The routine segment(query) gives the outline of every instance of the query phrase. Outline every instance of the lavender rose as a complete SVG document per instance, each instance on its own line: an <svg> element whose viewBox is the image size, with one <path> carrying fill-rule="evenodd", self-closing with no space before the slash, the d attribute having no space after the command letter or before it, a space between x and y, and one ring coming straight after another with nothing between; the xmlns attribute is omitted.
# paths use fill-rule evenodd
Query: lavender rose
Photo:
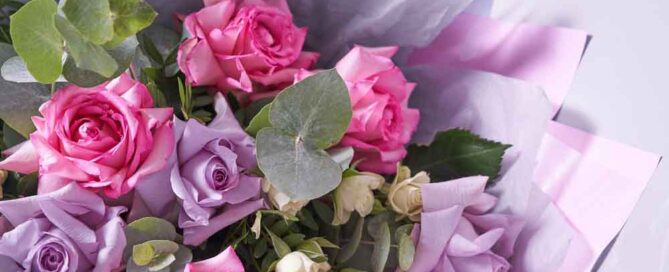
<svg viewBox="0 0 669 272"><path fill-rule="evenodd" d="M92 271L106 272L121 268L122 255L126 242L123 229L124 223L118 215L126 210L121 207L106 207L102 199L94 193L81 188L73 182L58 190L46 194L13 200L0 202L3 225L9 223L9 229L2 228L4 232L0 240L0 266L3 271L50 271L57 272Z"/></svg>
<svg viewBox="0 0 669 272"><path fill-rule="evenodd" d="M179 227L184 229L184 243L190 245L198 245L218 231L253 213L264 205L264 200L260 197L261 187L261 179L248 173L256 164L254 139L246 134L237 121L227 103L221 94L217 94L215 106L217 116L207 127L192 119L187 122L175 120L176 158L172 167L166 171L170 171L171 187L181 207L178 222Z"/></svg>
<svg viewBox="0 0 669 272"><path fill-rule="evenodd" d="M478 271L505 272L511 269L508 258L512 257L515 243L519 233L524 225L524 221L520 218L505 213L497 213L492 210L497 202L497 198L485 192L485 187L488 177L474 176L438 183L421 184L422 206L422 211L419 224L415 224L412 233L412 238L416 246L416 253L414 261L408 272L433 271L453 272L458 271Z"/></svg>

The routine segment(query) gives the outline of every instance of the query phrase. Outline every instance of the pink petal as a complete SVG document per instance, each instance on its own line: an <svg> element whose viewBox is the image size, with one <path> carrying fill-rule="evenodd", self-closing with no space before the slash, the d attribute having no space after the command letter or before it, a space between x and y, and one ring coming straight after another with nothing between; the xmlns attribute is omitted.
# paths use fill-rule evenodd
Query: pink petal
<svg viewBox="0 0 669 272"><path fill-rule="evenodd" d="M37 154L33 146L30 141L24 141L24 142L4 151L3 155L8 157L2 161L0 161L0 169L18 172L24 174L35 172L38 170L38 163L39 159Z"/></svg>
<svg viewBox="0 0 669 272"><path fill-rule="evenodd" d="M227 247L224 251L220 253L216 256L212 258L198 262L188 264L185 269L185 272L245 272L244 267L237 255L232 247Z"/></svg>

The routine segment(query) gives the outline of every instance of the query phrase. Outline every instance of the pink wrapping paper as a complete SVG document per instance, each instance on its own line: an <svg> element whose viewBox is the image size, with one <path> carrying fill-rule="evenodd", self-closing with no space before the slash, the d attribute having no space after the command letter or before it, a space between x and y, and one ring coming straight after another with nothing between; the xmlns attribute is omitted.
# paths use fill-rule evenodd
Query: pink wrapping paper
<svg viewBox="0 0 669 272"><path fill-rule="evenodd" d="M409 59L409 65L415 65L432 62L437 59L451 66L476 70L481 70L519 79L536 84L545 89L547 96L553 107L553 114L557 113L568 91L584 50L587 36L586 32L572 29L536 26L523 24L517 25L471 14L464 13L459 16L427 47L413 51Z"/></svg>
<svg viewBox="0 0 669 272"><path fill-rule="evenodd" d="M623 226L651 177L659 161L660 156L602 138L555 122L551 122L541 144L535 176L535 182L553 201L567 220L577 232L571 242L567 254L559 271L590 271L599 256ZM487 71L523 80L542 87L552 105L554 115L559 110L571 84L583 52L587 36L586 32L561 28L535 26L524 24L516 25L470 14L461 14L429 46L414 51L407 62L412 65L441 63L445 66Z"/></svg>
<svg viewBox="0 0 669 272"><path fill-rule="evenodd" d="M570 223L580 234L572 244L561 271L586 271L590 269L598 257L623 226L651 177L659 161L659 156L584 132L556 122L551 122L540 149L538 159L539 163L535 173L535 182L551 197Z"/></svg>

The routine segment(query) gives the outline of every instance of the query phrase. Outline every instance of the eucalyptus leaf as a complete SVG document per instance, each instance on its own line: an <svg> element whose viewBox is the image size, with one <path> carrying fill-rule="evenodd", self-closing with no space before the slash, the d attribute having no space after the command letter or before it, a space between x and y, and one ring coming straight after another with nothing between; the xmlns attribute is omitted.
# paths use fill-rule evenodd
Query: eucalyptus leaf
<svg viewBox="0 0 669 272"><path fill-rule="evenodd" d="M404 271L408 271L412 264L413 264L415 252L415 246L409 235L405 234L402 234L399 240L398 257L398 261L400 268Z"/></svg>
<svg viewBox="0 0 669 272"><path fill-rule="evenodd" d="M391 240L390 230L387 222L383 222L380 227L379 232L379 238L375 239L373 252L372 253L371 264L373 272L383 272L390 252Z"/></svg>
<svg viewBox="0 0 669 272"><path fill-rule="evenodd" d="M110 7L110 1L106 0L66 0L62 6L62 10L68 20L81 34L84 39L95 44L101 45L112 39L114 35L114 29Z"/></svg>
<svg viewBox="0 0 669 272"><path fill-rule="evenodd" d="M122 41L128 37L132 36L136 33L149 26L154 20L158 14L155 12L149 4L141 0L108 0L113 17L113 22L114 40L111 45L115 45L115 41Z"/></svg>
<svg viewBox="0 0 669 272"><path fill-rule="evenodd" d="M136 220L128 224L125 229L125 233L127 244L124 253L124 260L130 259L132 252L132 246L152 240L161 240L176 241L179 236L174 226L169 222L163 219L152 217L145 217Z"/></svg>
<svg viewBox="0 0 669 272"><path fill-rule="evenodd" d="M76 62L72 57L68 56L63 67L63 75L68 81L82 87L91 87L96 86L120 75L128 69L137 51L138 42L135 36L131 36L114 48L105 50L111 56L118 66L116 71L109 77L105 77L95 72L77 67Z"/></svg>
<svg viewBox="0 0 669 272"><path fill-rule="evenodd" d="M344 246L343 246L341 250L337 256L337 263L341 264L346 262L355 255L360 244L362 237L364 226L365 221L364 217L358 217L353 233L350 238L349 242Z"/></svg>
<svg viewBox="0 0 669 272"><path fill-rule="evenodd" d="M149 264L153 259L155 252L154 248L149 244L143 243L141 244L135 245L133 246L132 255L132 261L139 266L145 266Z"/></svg>
<svg viewBox="0 0 669 272"><path fill-rule="evenodd" d="M271 103L261 108L261 109L251 120L249 124L245 129L248 134L255 137L260 130L267 127L271 127L269 116L271 105Z"/></svg>
<svg viewBox="0 0 669 272"><path fill-rule="evenodd" d="M56 27L66 41L66 46L68 54L75 62L77 67L84 70L89 70L108 78L111 78L117 70L118 66L116 62L108 52L101 46L88 41L84 39L79 31L66 19L61 16L55 16L55 23Z"/></svg>
<svg viewBox="0 0 669 272"><path fill-rule="evenodd" d="M36 83L16 83L0 79L0 118L11 128L21 134L24 138L28 138L30 133L36 130L30 117L39 115L38 107L50 98L50 89L44 85ZM3 62L16 55L11 45L0 42L0 61Z"/></svg>
<svg viewBox="0 0 669 272"><path fill-rule="evenodd" d="M298 200L314 199L324 195L336 188L341 180L341 167L331 159L326 152L296 137L284 134L281 130L274 128L264 128L257 134L257 155L260 168L269 179L273 186L293 199Z"/></svg>
<svg viewBox="0 0 669 272"><path fill-rule="evenodd" d="M55 19L57 11L57 5L55 1L51 0L32 0L11 16L10 27L10 32L16 52L26 63L29 71L39 82L46 83L52 83L59 77L62 71L63 39L59 33L55 25Z"/></svg>
<svg viewBox="0 0 669 272"><path fill-rule="evenodd" d="M352 147L334 147L336 148L331 148L327 150L328 153L333 160L339 164L343 171L347 170L349 168L354 156L354 151Z"/></svg>
<svg viewBox="0 0 669 272"><path fill-rule="evenodd" d="M462 177L481 175L490 177L489 184L497 177L501 168L501 164L504 153L511 145L508 145L484 139L468 131L459 129L453 129L445 132L441 132L436 135L433 142L428 146L411 145L408 149L408 154L403 163L416 172L425 171L429 173L433 182L446 181Z"/></svg>
<svg viewBox="0 0 669 272"><path fill-rule="evenodd" d="M311 76L287 88L276 97L270 109L270 122L274 128L278 128L290 135L296 137L298 141L303 141L319 149L325 149L337 143L345 133L352 116L350 100L347 88L343 80L335 70L331 69Z"/></svg>
<svg viewBox="0 0 669 272"><path fill-rule="evenodd" d="M163 271L163 270L168 268L175 260L176 262L176 257L172 254L161 254L156 257L153 260L149 265L148 267L148 271L152 272L157 271Z"/></svg>
<svg viewBox="0 0 669 272"><path fill-rule="evenodd" d="M9 81L21 83L31 83L38 82L30 72L29 72L26 64L20 56L14 56L3 63L1 69L1 74L3 79ZM59 82L64 82L67 80L61 75L54 81Z"/></svg>

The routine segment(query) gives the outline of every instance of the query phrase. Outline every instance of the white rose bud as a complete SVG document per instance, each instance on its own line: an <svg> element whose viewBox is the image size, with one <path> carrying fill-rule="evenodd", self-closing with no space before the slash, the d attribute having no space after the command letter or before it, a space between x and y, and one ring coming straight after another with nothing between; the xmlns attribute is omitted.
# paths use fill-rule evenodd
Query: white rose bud
<svg viewBox="0 0 669 272"><path fill-rule="evenodd" d="M373 191L382 187L385 182L384 178L377 174L369 172L363 172L358 175L348 177L343 179L339 186L334 190L335 214L332 224L337 225L346 224L349 220L352 212L357 211L360 216L364 217L371 213L373 208L375 199Z"/></svg>
<svg viewBox="0 0 669 272"><path fill-rule="evenodd" d="M411 178L411 170L405 166L399 166L398 170L394 181L390 188L388 196L388 202L394 211L403 216L407 216L411 220L415 222L420 221L420 214L422 211L422 204L421 185L429 183L430 179L426 172L420 172Z"/></svg>
<svg viewBox="0 0 669 272"><path fill-rule="evenodd" d="M304 253L297 251L291 253L284 256L276 265L275 272L323 272L330 271L331 267L327 262L320 263L316 263L305 255Z"/></svg>
<svg viewBox="0 0 669 272"><path fill-rule="evenodd" d="M282 212L295 216L302 208L308 204L309 200L294 200L290 199L290 197L274 188L271 184L267 179L263 179L262 189L267 195L272 205L277 209Z"/></svg>

